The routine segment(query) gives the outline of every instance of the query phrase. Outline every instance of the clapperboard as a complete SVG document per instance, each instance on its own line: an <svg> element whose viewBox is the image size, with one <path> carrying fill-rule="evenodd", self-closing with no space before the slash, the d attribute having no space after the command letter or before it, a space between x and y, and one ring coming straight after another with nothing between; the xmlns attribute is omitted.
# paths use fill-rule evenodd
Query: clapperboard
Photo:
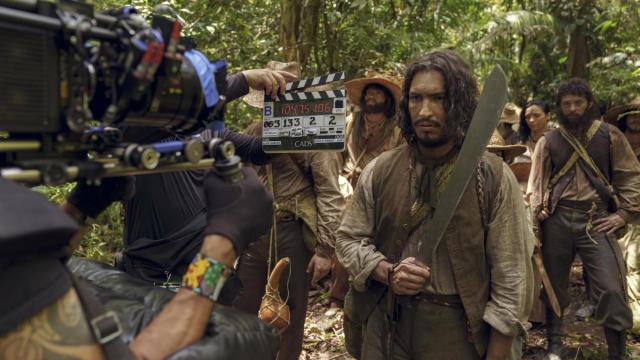
<svg viewBox="0 0 640 360"><path fill-rule="evenodd" d="M345 73L339 72L313 78L287 83L285 95L274 99L265 95L263 111L263 150L268 153L310 152L319 151L340 151L344 150L346 120L346 90L339 90L304 92L291 92L314 86L318 86L345 79Z"/></svg>

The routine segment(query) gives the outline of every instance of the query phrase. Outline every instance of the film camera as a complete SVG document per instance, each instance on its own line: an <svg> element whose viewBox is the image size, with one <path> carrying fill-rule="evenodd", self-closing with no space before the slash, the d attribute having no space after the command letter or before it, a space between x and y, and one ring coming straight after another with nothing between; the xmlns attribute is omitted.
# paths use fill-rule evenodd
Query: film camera
<svg viewBox="0 0 640 360"><path fill-rule="evenodd" d="M196 49L193 40L180 36L182 25L177 17L153 13L148 22L132 7L97 14L91 5L82 1L60 0L53 2L42 0L0 0L0 176L23 182L57 184L78 178L97 179L107 176L211 167L214 162L228 171L239 162L232 144L217 139L205 144L191 134L205 126L222 129L226 88L226 60L210 61ZM167 7L157 9L167 13Z"/></svg>

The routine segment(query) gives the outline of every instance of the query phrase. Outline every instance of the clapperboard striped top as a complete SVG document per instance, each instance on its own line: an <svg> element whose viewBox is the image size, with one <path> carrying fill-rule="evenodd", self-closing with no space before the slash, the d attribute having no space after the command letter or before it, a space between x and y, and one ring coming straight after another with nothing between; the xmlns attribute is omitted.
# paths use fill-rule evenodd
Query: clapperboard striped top
<svg viewBox="0 0 640 360"><path fill-rule="evenodd" d="M312 78L303 79L303 80L292 82L286 84L286 91L289 91L301 89L312 86L317 86L322 85L336 81L343 80L345 79L345 73L343 72L334 73L325 75Z"/></svg>
<svg viewBox="0 0 640 360"><path fill-rule="evenodd" d="M333 90L329 91L308 92L292 93L286 93L283 97L279 97L278 100L283 101L283 100L287 101L296 100L307 100L333 98L338 98L347 96L345 90Z"/></svg>

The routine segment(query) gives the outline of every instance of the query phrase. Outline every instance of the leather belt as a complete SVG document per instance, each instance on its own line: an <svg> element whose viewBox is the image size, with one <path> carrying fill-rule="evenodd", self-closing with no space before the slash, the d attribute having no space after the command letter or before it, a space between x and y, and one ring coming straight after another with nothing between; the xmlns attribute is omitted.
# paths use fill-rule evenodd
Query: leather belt
<svg viewBox="0 0 640 360"><path fill-rule="evenodd" d="M450 307L457 308L462 308L463 304L460 296L456 295L443 295L431 294L422 292L414 297L419 301L425 301L437 305Z"/></svg>
<svg viewBox="0 0 640 360"><path fill-rule="evenodd" d="M607 205L601 201L582 201L561 199L557 205L558 208L562 208L566 210L573 211L586 212L590 211L595 204L597 210L607 209Z"/></svg>
<svg viewBox="0 0 640 360"><path fill-rule="evenodd" d="M422 292L418 294L413 296L397 296L396 300L399 305L405 307L414 305L419 302L424 301L437 305L441 306L445 306L455 308L463 308L463 304L461 298L457 295L442 295L430 294Z"/></svg>

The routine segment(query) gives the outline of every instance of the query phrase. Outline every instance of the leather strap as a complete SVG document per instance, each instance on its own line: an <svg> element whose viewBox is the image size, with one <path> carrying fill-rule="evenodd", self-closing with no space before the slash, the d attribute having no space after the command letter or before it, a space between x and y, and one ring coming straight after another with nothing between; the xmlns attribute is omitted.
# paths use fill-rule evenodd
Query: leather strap
<svg viewBox="0 0 640 360"><path fill-rule="evenodd" d="M72 274L70 274L73 283L85 313L89 321L90 327L97 342L101 345L107 360L136 360L127 345L121 340L122 328L117 315L114 311L105 311L104 307L94 295L89 290L84 280L77 278Z"/></svg>

